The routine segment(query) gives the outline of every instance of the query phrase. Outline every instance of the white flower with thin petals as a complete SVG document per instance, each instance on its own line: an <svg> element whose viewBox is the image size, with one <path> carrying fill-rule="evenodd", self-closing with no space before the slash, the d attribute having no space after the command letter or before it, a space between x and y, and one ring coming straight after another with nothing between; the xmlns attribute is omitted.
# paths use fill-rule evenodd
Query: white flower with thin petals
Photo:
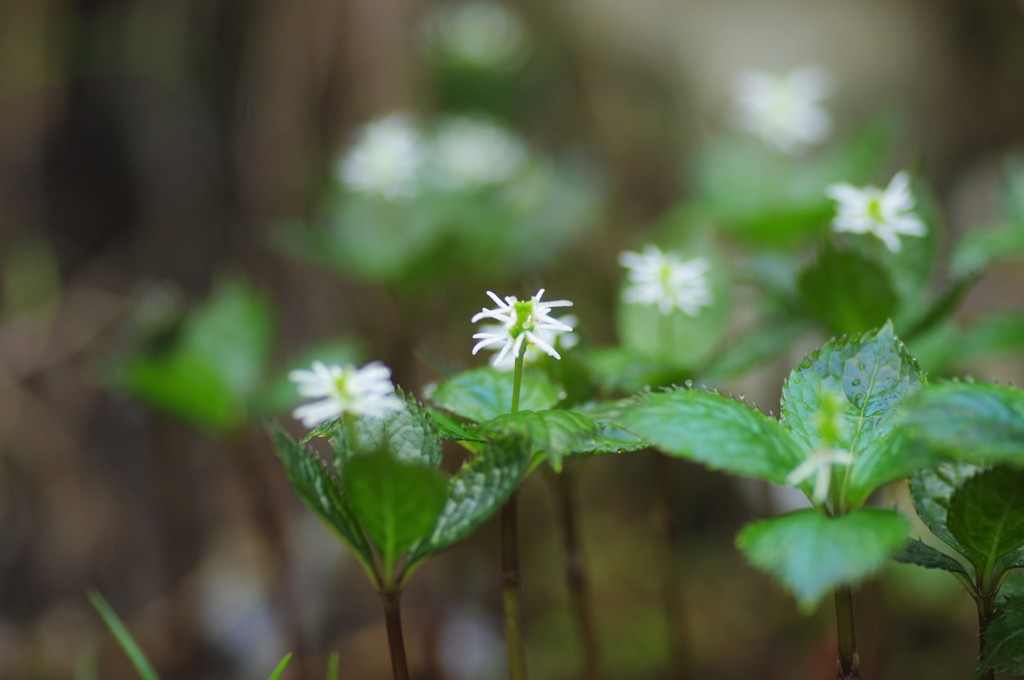
<svg viewBox="0 0 1024 680"><path fill-rule="evenodd" d="M618 262L627 269L627 284L622 293L623 301L647 305L656 305L662 314L669 314L676 308L691 316L699 314L702 308L712 305L713 299L707 277L711 264L705 257L683 261L678 254L670 252L664 253L657 246L648 244L641 253L628 251L619 254Z"/></svg>
<svg viewBox="0 0 1024 680"><path fill-rule="evenodd" d="M880 239L891 252L899 252L901 248L900 236L922 237L928 232L926 226L914 211L915 204L910 189L908 172L902 171L895 175L884 190L874 186L860 188L844 183L831 185L826 190L826 194L837 202L837 213L832 225L834 231L862 234L870 233Z"/></svg>
<svg viewBox="0 0 1024 680"><path fill-rule="evenodd" d="M405 408L404 402L396 393L390 378L390 369L380 362L372 362L360 368L350 365L326 365L319 361L313 361L312 370L299 369L289 372L289 379L297 384L299 394L304 397L320 399L295 408L292 416L302 421L304 426L311 428L347 413L362 416L377 418Z"/></svg>
<svg viewBox="0 0 1024 680"><path fill-rule="evenodd" d="M418 191L418 175L426 157L426 148L421 134L405 114L395 113L365 126L360 133L357 141L350 151L340 160L336 168L337 177L352 191L379 195L389 199L408 198Z"/></svg>
<svg viewBox="0 0 1024 680"><path fill-rule="evenodd" d="M526 344L534 346L555 359L561 358L552 343L557 334L573 332L573 328L564 322L550 316L551 309L572 306L572 302L565 300L541 301L545 289L541 289L531 298L522 302L514 296L507 296L503 299L491 291L486 293L498 306L494 309L484 308L470 319L473 324L488 318L497 322L472 336L479 341L471 351L474 355L482 348L500 348L491 364L499 367L507 355L514 359L521 356Z"/></svg>
<svg viewBox="0 0 1024 680"><path fill-rule="evenodd" d="M746 131L758 137L766 144L786 154L795 154L809 146L825 140L831 132L831 121L821 102L832 90L831 78L826 70L815 66L806 66L781 75L754 71L745 71L737 75L733 88L738 124Z"/></svg>
<svg viewBox="0 0 1024 680"><path fill-rule="evenodd" d="M815 480L812 493L812 499L819 505L824 504L828 497L832 476L833 468L837 466L849 466L852 462L852 454L848 451L829 447L813 450L805 461L792 470L786 478L786 483L794 486L798 485L813 476Z"/></svg>
<svg viewBox="0 0 1024 680"><path fill-rule="evenodd" d="M537 330L536 334L550 346L569 350L579 344L579 336L574 332L557 331L549 328ZM500 362L492 362L493 367L500 371L510 371L514 369L515 359L512 353L507 353ZM527 344L523 356L524 362L535 361L542 352L532 344ZM495 333L502 333L503 326L496 324L487 324L480 326L480 332ZM559 321L574 328L578 321L575 315L567 314L560 317Z"/></svg>

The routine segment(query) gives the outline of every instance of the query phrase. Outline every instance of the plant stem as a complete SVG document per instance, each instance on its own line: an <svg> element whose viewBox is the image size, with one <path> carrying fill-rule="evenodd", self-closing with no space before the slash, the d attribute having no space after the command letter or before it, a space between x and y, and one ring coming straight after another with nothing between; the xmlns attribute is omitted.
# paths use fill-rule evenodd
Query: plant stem
<svg viewBox="0 0 1024 680"><path fill-rule="evenodd" d="M584 677L588 680L600 680L601 677L597 639L589 593L587 578L576 516L573 489L575 479L571 475L570 468L567 464L562 472L553 474L563 530L566 563L565 576L571 602L583 645L584 661Z"/></svg>
<svg viewBox="0 0 1024 680"><path fill-rule="evenodd" d="M518 491L512 493L501 509L500 518L501 540L501 577L503 596L506 641L510 676L511 680L527 680L525 648L521 619L519 553L517 510ZM511 413L517 413L519 408L523 363L522 353L515 360L513 391L511 401Z"/></svg>
<svg viewBox="0 0 1024 680"><path fill-rule="evenodd" d="M394 680L409 680L409 673L406 658L400 611L400 601L401 591L396 589L388 589L381 592L381 596L384 608L389 647Z"/></svg>
<svg viewBox="0 0 1024 680"><path fill-rule="evenodd" d="M852 591L850 587L836 589L834 595L837 617L838 643L838 680L859 680L859 658L856 648Z"/></svg>
<svg viewBox="0 0 1024 680"><path fill-rule="evenodd" d="M689 677L687 666L687 643L688 637L685 613L682 606L681 562L679 556L681 529L677 516L677 496L672 462L667 456L658 455L655 460L661 515L663 539L667 549L662 571L662 588L670 656L669 678L673 680L685 680Z"/></svg>
<svg viewBox="0 0 1024 680"><path fill-rule="evenodd" d="M979 630L979 666L984 656L986 645L986 632L988 624L995 612L994 601L995 603L995 594L979 591L979 595L976 598L976 602L978 614ZM995 680L995 669L989 668L984 675L979 676L980 680Z"/></svg>

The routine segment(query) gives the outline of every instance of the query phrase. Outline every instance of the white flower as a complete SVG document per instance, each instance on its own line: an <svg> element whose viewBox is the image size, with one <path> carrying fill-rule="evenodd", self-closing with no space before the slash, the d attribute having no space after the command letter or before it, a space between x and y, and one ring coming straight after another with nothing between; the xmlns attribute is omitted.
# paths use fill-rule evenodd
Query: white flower
<svg viewBox="0 0 1024 680"><path fill-rule="evenodd" d="M396 113L364 126L355 145L339 162L336 168L337 177L351 190L364 193L381 195L389 199L408 197L416 194L418 174L426 156L426 151L422 136L406 115Z"/></svg>
<svg viewBox="0 0 1024 680"><path fill-rule="evenodd" d="M712 305L713 299L706 276L710 269L710 263L705 257L684 261L674 252L663 253L657 246L649 244L640 253L628 251L619 254L618 262L627 269L627 285L621 296L626 302L657 306L662 314L668 314L676 307L691 316L696 316L703 307Z"/></svg>
<svg viewBox="0 0 1024 680"><path fill-rule="evenodd" d="M899 252L901 248L900 236L924 236L927 231L926 226L914 212L914 199L910 192L908 172L902 171L895 175L884 190L871 186L859 189L845 183L831 185L826 190L827 195L837 201L837 214L832 224L835 232L870 233L880 239L891 252Z"/></svg>
<svg viewBox="0 0 1024 680"><path fill-rule="evenodd" d="M512 177L523 165L526 158L526 152L522 142L508 131L488 121L467 117L453 117L441 122L434 140L434 150L441 181L447 185L456 188L477 186L502 182Z"/></svg>
<svg viewBox="0 0 1024 680"><path fill-rule="evenodd" d="M786 479L786 483L795 486L800 484L807 479L814 475L815 479L811 498L818 504L823 504L827 500L834 466L849 466L852 462L852 454L848 451L827 447L812 451L806 460L789 473Z"/></svg>
<svg viewBox="0 0 1024 680"><path fill-rule="evenodd" d="M362 416L380 418L390 412L402 410L406 405L396 393L390 379L390 369L380 362L372 362L358 369L353 365L326 365L319 361L313 361L312 370L297 369L290 372L288 378L297 384L300 396L322 399L300 406L293 411L293 417L302 421L304 426L310 428L347 413Z"/></svg>
<svg viewBox="0 0 1024 680"><path fill-rule="evenodd" d="M553 338L559 333L570 332L574 329L562 321L553 318L549 315L553 308L573 306L568 300L540 301L545 289L541 289L527 301L520 301L514 296L506 296L503 300L490 290L486 294L499 306L495 309L483 309L471 318L471 322L476 323L484 319L492 319L500 323L472 336L479 341L471 351L475 355L481 348L501 346L492 363L498 367L510 352L513 359L520 356L523 346L527 341L552 357L560 360L560 356L552 345Z"/></svg>
<svg viewBox="0 0 1024 680"><path fill-rule="evenodd" d="M831 120L820 103L831 91L831 79L827 71L819 67L807 66L779 75L747 70L737 75L733 87L737 121L744 130L758 137L765 143L786 154L793 154L827 138L831 130Z"/></svg>
<svg viewBox="0 0 1024 680"><path fill-rule="evenodd" d="M576 346L579 342L579 336L574 332L557 331L547 327L536 330L537 335L551 347L555 347L556 343L563 349L569 349ZM493 367L500 371L508 371L513 370L515 363L515 356L511 353L507 353L499 362L496 357L492 363ZM527 345L523 354L524 362L529 362L537 359L540 351L533 345ZM480 332L493 333L502 333L504 327L497 324L485 324L480 327ZM578 323L578 319L573 314L567 314L559 318L560 322L573 327Z"/></svg>

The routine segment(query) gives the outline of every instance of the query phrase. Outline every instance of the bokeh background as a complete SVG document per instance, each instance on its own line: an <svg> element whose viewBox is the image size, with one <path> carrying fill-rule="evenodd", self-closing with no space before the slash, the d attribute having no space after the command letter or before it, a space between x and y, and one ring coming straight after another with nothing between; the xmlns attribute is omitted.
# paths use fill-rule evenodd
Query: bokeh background
<svg viewBox="0 0 1024 680"><path fill-rule="evenodd" d="M698 191L694 164L709 139L730 129L730 86L740 69L784 70L815 63L832 71L836 89L827 104L839 137L878 119L892 123L888 159L870 179L880 184L905 165L927 186L948 239L999 219L995 197L1006 161L1024 145L1024 3L1008 0L861 0L842 2L723 0L518 0L453 20L462 5L422 0L7 0L0 8L0 678L134 678L134 674L84 595L96 586L122 616L165 679L264 678L287 650L297 652L286 678L323 678L329 654L339 652L342 679L373 680L390 677L379 601L344 548L292 496L260 422L274 413L294 430L284 373L313 353L389 363L398 383L416 394L450 370L484 363L470 355L471 315L487 302L485 290L573 299L583 341L594 346L616 343L614 304L622 275L615 255L654 238L658 222ZM834 626L829 607L803 617L782 590L746 565L731 543L739 526L792 501L770 490L648 452L573 464L607 678L618 680L666 679L672 654L685 656L692 678L810 678L834 673ZM486 230L509 206L485 202L454 218L450 204L386 210L337 193L337 157L357 141L361 125L398 111L426 128L454 111L494 116L544 162L521 191L543 207L506 226L528 236L506 243ZM486 525L476 538L424 566L405 593L406 637L416 678L480 680L503 677L496 530ZM976 633L972 602L948 576L896 565L860 591L857 615L865 678L970 678ZM556 510L548 477L535 475L523 490L524 592L530 662L536 678L578 678L578 643L567 612ZM181 341L191 315L205 308L211 320L190 342L235 372L226 389L174 383L190 362L145 364ZM991 270L960 304L961 325L994 310L1019 316L1024 306L1020 261ZM774 410L787 368L825 336L812 331L770 360L722 385ZM394 230L437 213L461 226L428 247L392 234L362 255L349 247L379 222ZM955 368L1002 382L1024 379L1019 346ZM322 223L342 223L343 238L322 237ZM727 236L721 258L741 257ZM740 334L748 311L723 332Z"/></svg>

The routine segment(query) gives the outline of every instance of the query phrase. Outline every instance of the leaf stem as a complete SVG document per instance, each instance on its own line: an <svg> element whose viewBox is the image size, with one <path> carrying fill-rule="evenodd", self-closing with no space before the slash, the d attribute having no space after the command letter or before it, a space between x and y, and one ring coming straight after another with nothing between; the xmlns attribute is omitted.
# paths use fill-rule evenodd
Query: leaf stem
<svg viewBox="0 0 1024 680"><path fill-rule="evenodd" d="M983 574L976 585L976 591L972 594L975 600L978 614L979 632L979 666L984 660L986 648L987 629L990 621L995 612L995 600L1000 579L995 576L994 568L990 567L979 573ZM983 675L978 676L980 680L995 680L995 669L990 667Z"/></svg>
<svg viewBox="0 0 1024 680"><path fill-rule="evenodd" d="M409 680L409 673L406 658L400 611L400 601L401 591L397 589L387 589L380 592L383 605L394 680Z"/></svg>
<svg viewBox="0 0 1024 680"><path fill-rule="evenodd" d="M500 514L501 546L501 578L503 597L505 630L510 680L527 680L527 674L524 638L522 632L520 586L519 551L517 509L518 491L514 491L503 505ZM511 401L511 413L516 413L519 409L523 364L523 355L522 351L515 359L513 390Z"/></svg>
<svg viewBox="0 0 1024 680"><path fill-rule="evenodd" d="M602 676L600 668L599 651L585 565L581 543L574 499L574 484L576 480L571 474L570 466L566 465L560 473L553 473L563 532L566 564L565 569L565 577L573 611L581 637L584 659L584 679L589 680L599 680Z"/></svg>
<svg viewBox="0 0 1024 680"><path fill-rule="evenodd" d="M837 618L838 642L838 680L859 680L859 657L856 648L852 591L850 587L835 589L834 595Z"/></svg>

